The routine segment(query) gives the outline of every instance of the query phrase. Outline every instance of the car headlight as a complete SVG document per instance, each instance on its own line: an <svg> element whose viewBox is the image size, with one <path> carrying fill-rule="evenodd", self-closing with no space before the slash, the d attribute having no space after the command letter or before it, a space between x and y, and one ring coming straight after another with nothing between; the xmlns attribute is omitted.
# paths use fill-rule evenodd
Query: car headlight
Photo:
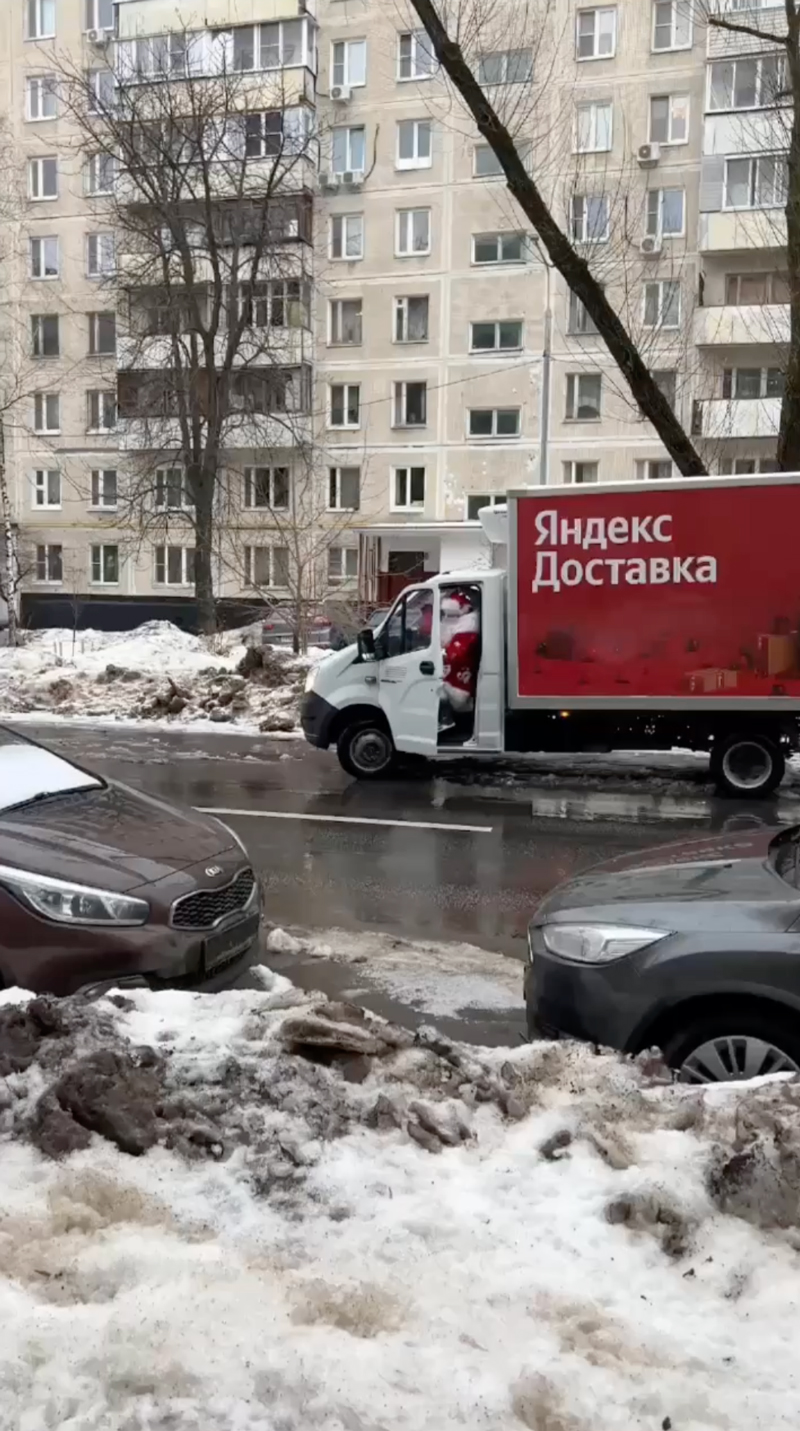
<svg viewBox="0 0 800 1431"><path fill-rule="evenodd" d="M147 921L150 911L147 901L8 867L0 866L0 884L8 888L22 901L44 918L60 923L102 926L140 926Z"/></svg>
<svg viewBox="0 0 800 1431"><path fill-rule="evenodd" d="M545 924L540 931L546 949L562 958L583 963L605 963L624 957L648 946L666 937L668 931L633 926L597 925L562 923Z"/></svg>
<svg viewBox="0 0 800 1431"><path fill-rule="evenodd" d="M315 667L311 667L307 674L304 687L305 693L309 693L313 690L315 681L316 673Z"/></svg>

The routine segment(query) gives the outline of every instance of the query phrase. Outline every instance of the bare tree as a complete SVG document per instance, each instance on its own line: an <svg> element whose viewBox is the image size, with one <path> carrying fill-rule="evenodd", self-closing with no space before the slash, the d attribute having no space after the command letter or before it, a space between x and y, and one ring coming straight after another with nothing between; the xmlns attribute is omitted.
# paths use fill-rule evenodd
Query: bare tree
<svg viewBox="0 0 800 1431"><path fill-rule="evenodd" d="M156 544L166 562L175 531L187 539L180 580L193 580L201 630L216 627L216 527L245 452L306 456L311 445L310 278L311 202L308 186L317 148L306 70L278 72L275 80L248 73L247 56L234 50L231 33L185 32L118 44L117 90L104 91L82 72L62 64L61 83L67 105L78 125L89 190L101 195L115 247L118 338L118 404L129 465L126 491L119 493L124 520L140 543Z"/></svg>

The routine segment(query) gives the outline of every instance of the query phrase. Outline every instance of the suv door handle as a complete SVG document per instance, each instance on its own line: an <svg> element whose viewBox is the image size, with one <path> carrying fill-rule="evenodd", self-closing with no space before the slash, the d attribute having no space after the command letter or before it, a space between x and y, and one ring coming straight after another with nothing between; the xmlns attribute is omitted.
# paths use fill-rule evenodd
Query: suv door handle
<svg viewBox="0 0 800 1431"><path fill-rule="evenodd" d="M420 664L420 673L427 676L433 676L435 673L435 667L433 661L429 660L423 660Z"/></svg>

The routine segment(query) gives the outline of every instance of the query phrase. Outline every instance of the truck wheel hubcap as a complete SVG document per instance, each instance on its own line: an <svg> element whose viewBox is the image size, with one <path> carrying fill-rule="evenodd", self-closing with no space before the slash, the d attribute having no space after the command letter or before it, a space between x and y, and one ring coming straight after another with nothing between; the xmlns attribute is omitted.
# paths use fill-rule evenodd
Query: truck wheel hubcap
<svg viewBox="0 0 800 1431"><path fill-rule="evenodd" d="M766 782L772 772L772 761L768 751L759 743L748 741L743 741L731 747L723 756L723 771L730 785L739 789L757 789Z"/></svg>
<svg viewBox="0 0 800 1431"><path fill-rule="evenodd" d="M800 1072L797 1063L773 1043L750 1036L722 1036L702 1044L689 1055L680 1068L679 1077L681 1082L700 1083L742 1081L770 1074Z"/></svg>
<svg viewBox="0 0 800 1431"><path fill-rule="evenodd" d="M363 771L374 773L388 764L391 757L391 747L388 737L382 732L378 730L366 730L358 734L354 739L351 745L351 757L354 764Z"/></svg>

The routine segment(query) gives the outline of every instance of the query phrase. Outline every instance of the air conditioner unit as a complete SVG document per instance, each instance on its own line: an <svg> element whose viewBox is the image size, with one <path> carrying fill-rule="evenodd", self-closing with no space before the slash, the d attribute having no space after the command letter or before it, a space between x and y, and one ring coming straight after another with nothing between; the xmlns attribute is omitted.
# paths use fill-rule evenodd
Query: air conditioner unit
<svg viewBox="0 0 800 1431"><path fill-rule="evenodd" d="M646 257L656 257L662 253L662 242L660 238L653 236L645 236L641 241L639 246L641 254Z"/></svg>
<svg viewBox="0 0 800 1431"><path fill-rule="evenodd" d="M106 32L103 29L94 28L87 30L85 38L88 43L94 45L105 45L107 38Z"/></svg>
<svg viewBox="0 0 800 1431"><path fill-rule="evenodd" d="M660 144L653 142L640 145L637 152L637 159L639 166L644 168L653 166L659 162L660 156Z"/></svg>
<svg viewBox="0 0 800 1431"><path fill-rule="evenodd" d="M342 176L343 186L350 189L358 189L362 186L364 177L363 171L346 171Z"/></svg>
<svg viewBox="0 0 800 1431"><path fill-rule="evenodd" d="M340 180L339 175L326 172L322 172L319 176L319 182L322 189L334 191L339 188Z"/></svg>
<svg viewBox="0 0 800 1431"><path fill-rule="evenodd" d="M349 86L341 85L331 87L330 96L333 101L344 103L350 101L352 92Z"/></svg>

